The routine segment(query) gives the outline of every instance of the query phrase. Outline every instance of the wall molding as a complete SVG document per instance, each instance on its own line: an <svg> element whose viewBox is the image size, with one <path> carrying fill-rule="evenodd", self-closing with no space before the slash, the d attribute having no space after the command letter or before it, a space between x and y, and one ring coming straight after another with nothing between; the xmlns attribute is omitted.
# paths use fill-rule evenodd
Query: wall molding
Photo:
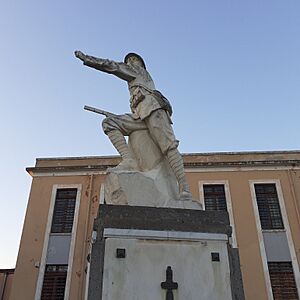
<svg viewBox="0 0 300 300"><path fill-rule="evenodd" d="M72 231L72 235L71 240L69 252L68 267L64 299L67 300L69 297L72 269L74 251L76 236L77 227L79 211L81 194L82 184L67 184L69 185L54 184L52 188L51 198L48 213L47 223L45 232L44 239L42 254L40 262L39 273L36 287L35 300L40 300L42 289L45 270L47 259L48 246L51 230L52 221L57 190L65 188L77 188L76 202L74 216Z"/></svg>

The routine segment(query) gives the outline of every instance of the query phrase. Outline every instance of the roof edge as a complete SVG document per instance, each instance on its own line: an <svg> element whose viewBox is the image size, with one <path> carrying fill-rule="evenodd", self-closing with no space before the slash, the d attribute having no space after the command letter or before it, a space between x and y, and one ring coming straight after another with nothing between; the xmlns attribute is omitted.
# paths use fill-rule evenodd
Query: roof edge
<svg viewBox="0 0 300 300"><path fill-rule="evenodd" d="M202 152L188 153L180 153L184 156L202 156L223 155L239 155L260 154L266 154L270 155L275 154L300 154L300 150L277 150L273 151L227 151L221 152L223 151L217 152L206 152L200 153ZM45 161L58 160L75 160L96 159L104 159L117 158L121 156L117 155L107 155L99 156L95 155L97 156L83 156L75 157L77 156L71 157L45 157L36 158L37 161L41 160Z"/></svg>

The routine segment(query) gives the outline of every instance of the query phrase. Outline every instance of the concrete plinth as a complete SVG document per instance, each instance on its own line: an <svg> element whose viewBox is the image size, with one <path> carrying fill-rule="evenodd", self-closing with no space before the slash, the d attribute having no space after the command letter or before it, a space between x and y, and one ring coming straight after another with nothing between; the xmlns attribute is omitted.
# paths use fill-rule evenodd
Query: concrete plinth
<svg viewBox="0 0 300 300"><path fill-rule="evenodd" d="M166 281L166 270L169 265L173 272L173 281L178 284L178 288L172 291L175 300L183 299L188 300L200 299L207 300L217 299L231 300L244 299L238 256L237 251L232 249L228 241L232 233L227 212L190 210L184 209L105 205L100 205L99 214L95 222L95 230L97 237L92 247L88 299L119 300L166 300L166 290L161 287L161 283Z"/></svg>

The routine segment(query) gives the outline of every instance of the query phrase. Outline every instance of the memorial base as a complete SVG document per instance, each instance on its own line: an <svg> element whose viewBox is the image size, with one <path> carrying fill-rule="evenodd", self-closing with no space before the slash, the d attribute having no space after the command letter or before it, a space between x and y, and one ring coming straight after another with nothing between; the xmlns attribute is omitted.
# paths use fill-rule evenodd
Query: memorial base
<svg viewBox="0 0 300 300"><path fill-rule="evenodd" d="M230 248L229 239L232 234L227 212L190 210L184 209L107 205L101 205L94 229L97 235L92 248L89 277L88 299L117 300L167 300L171 299L178 300L182 299L189 300L219 300L244 299L240 269L237 249Z"/></svg>

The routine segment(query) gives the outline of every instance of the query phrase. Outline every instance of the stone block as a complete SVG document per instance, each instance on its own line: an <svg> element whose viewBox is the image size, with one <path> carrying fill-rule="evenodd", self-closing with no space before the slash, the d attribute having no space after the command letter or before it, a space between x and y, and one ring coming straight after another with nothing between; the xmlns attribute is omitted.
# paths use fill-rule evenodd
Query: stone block
<svg viewBox="0 0 300 300"><path fill-rule="evenodd" d="M97 238L92 246L88 300L100 299L104 300L117 299L131 300L136 299L166 299L166 291L161 287L161 283L166 281L166 271L169 265L173 270L173 281L178 283L178 289L173 289L174 300L184 299L191 300L198 299L200 294L203 300L219 299L236 300L244 300L243 287L237 250L230 247L229 240L231 233L228 214L226 212L146 207L137 206L101 205L93 229L97 231ZM122 250L123 255L116 255ZM214 259L215 255L219 259Z"/></svg>
<svg viewBox="0 0 300 300"><path fill-rule="evenodd" d="M105 186L105 200L106 204L140 206L164 207L168 207L192 209L202 209L201 204L196 201L183 201L179 200L179 194L176 180L167 162L164 160L156 166L156 168L146 172L134 171L123 171L111 169L106 177Z"/></svg>

